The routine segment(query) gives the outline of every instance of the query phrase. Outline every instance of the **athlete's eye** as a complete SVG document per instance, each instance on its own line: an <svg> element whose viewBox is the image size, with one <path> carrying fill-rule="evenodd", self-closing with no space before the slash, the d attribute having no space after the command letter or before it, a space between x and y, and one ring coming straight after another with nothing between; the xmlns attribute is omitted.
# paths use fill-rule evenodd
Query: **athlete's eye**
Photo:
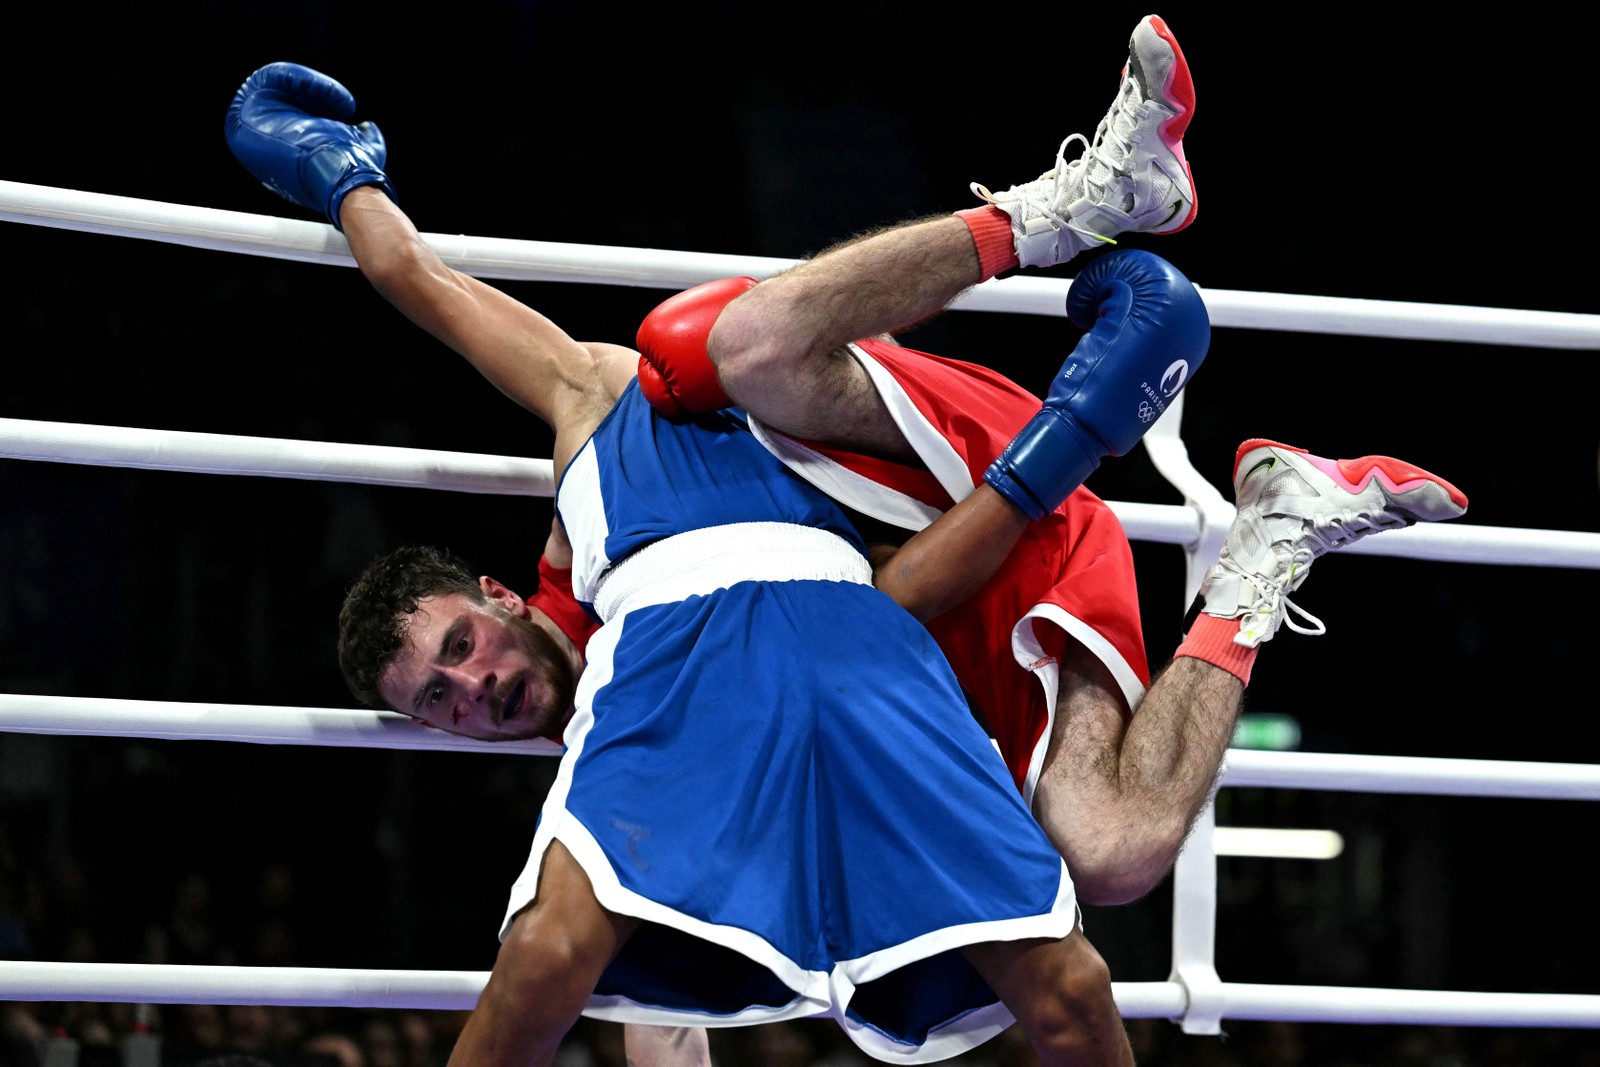
<svg viewBox="0 0 1600 1067"><path fill-rule="evenodd" d="M464 654L468 651L469 645L468 636L464 634L455 641L454 649L457 654Z"/></svg>
<svg viewBox="0 0 1600 1067"><path fill-rule="evenodd" d="M437 686L429 689L426 698L426 704L431 706L437 703L442 698L443 694L442 688Z"/></svg>

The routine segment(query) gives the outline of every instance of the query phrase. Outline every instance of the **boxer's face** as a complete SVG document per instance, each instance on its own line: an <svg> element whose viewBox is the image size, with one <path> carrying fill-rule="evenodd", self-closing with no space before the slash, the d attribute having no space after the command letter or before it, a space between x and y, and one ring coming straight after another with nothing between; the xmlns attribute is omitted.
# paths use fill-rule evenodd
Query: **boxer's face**
<svg viewBox="0 0 1600 1067"><path fill-rule="evenodd" d="M552 637L531 620L531 610L518 599L512 607L493 598L483 603L458 592L423 599L412 615L404 644L379 677L379 690L390 707L440 729L481 740L507 740L548 736L559 730L570 716L576 680L572 665Z"/></svg>

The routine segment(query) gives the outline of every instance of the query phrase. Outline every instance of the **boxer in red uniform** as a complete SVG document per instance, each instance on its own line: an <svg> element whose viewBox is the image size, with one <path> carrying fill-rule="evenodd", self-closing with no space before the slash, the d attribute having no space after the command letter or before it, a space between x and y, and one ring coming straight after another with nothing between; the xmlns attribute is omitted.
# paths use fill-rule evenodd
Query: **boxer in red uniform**
<svg viewBox="0 0 1600 1067"><path fill-rule="evenodd" d="M805 357L780 357L773 380L747 384L753 431L785 462L838 499L893 528L934 531L928 521L1005 496L1015 525L993 516L979 525L972 553L951 549L918 568L949 568L958 559L968 582L993 574L954 609L947 582L944 601L929 606L890 580L899 560L884 549L877 583L924 617L1042 824L1067 859L1082 899L1101 905L1135 900L1164 878L1208 795L1230 738L1255 655L1295 607L1289 600L1320 554L1373 532L1463 515L1467 499L1455 487L1418 467L1382 456L1334 463L1270 441L1246 441L1236 454L1234 482L1239 509L1221 558L1208 574L1173 662L1152 681L1146 665L1130 549L1120 523L1101 499L1071 479L1094 468L1093 435L1071 433L1052 494L1009 493L1007 461L1018 441L1040 442L1039 421L1054 418L1053 408L984 368L909 350L877 338L847 344L814 372L827 380L812 392L843 398L839 432L850 448L784 433L756 417L786 378L807 373ZM745 278L713 283L666 301L640 331L641 381L694 381L657 410L683 410L682 397L714 398L712 364L727 337L721 326L745 301L794 279L784 274L756 286ZM1182 329L1138 349L1150 373L1137 380L1160 394L1200 361L1186 356ZM694 304L686 322L709 323L696 350L685 332L669 331L670 349L657 344L658 315ZM791 424L810 434L817 428L790 411ZM1140 423L1121 427L1136 441ZM1016 539L988 540L1003 530ZM1105 255L1078 276L1088 278Z"/></svg>
<svg viewBox="0 0 1600 1067"><path fill-rule="evenodd" d="M1110 271L1105 281L1130 286L1124 303L1090 309L1076 283L1067 308L1075 326L1105 330L1104 316L1122 316L1107 340L1144 326L1142 343L1118 347L1115 368L1079 361L1091 334L1063 365L1044 403L982 368L902 348L883 337L935 315L967 288L1013 268L1050 268L1129 232L1174 233L1195 219L1194 185L1181 143L1194 108L1194 88L1183 54L1162 19L1148 15L1135 30L1116 101L1079 158L999 195L973 184L988 205L893 228L843 244L766 281L727 278L678 294L647 317L638 335L641 382L658 410L672 415L734 404L748 410L752 429L791 466L838 499L902 532L937 529L929 521L968 509L984 518L941 556L883 550L876 580L931 627L1041 823L1067 861L1083 901L1122 904L1146 895L1167 874L1210 792L1232 733L1259 644L1275 634L1316 557L1371 532L1464 514L1466 496L1425 470L1383 456L1334 463L1273 442L1247 440L1236 455L1234 486L1239 508L1220 559L1208 574L1172 662L1152 680L1145 659L1130 550L1116 516L1081 483L1104 456L1127 452L1197 368L1208 346L1196 321L1166 314L1179 288L1140 287L1130 272ZM1088 261L1079 280L1123 251Z"/></svg>

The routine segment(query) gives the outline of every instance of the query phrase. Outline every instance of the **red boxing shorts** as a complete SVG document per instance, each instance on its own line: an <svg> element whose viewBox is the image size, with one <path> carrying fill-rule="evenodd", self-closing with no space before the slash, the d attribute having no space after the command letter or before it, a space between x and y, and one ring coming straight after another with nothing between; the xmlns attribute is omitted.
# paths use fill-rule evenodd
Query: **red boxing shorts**
<svg viewBox="0 0 1600 1067"><path fill-rule="evenodd" d="M1131 710L1151 680L1143 640L1131 547L1119 520L1103 500L1081 486L1051 516L1032 524L996 575L973 598L928 625L1030 806L1050 736L1059 682L1059 658L1068 637L1079 642L1108 667ZM872 340L851 347L927 470L864 456L783 435L750 418L752 431L788 466L848 507L905 529L918 531L980 484L986 468L1041 406L1040 399L988 368Z"/></svg>

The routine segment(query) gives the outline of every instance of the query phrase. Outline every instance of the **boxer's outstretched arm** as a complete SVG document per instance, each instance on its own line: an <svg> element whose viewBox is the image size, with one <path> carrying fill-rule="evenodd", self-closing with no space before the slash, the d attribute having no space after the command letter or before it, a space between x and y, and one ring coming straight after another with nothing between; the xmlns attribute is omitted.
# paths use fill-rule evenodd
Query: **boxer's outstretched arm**
<svg viewBox="0 0 1600 1067"><path fill-rule="evenodd" d="M346 196L341 212L341 224L359 266L373 287L405 316L473 364L501 392L535 414L557 431L557 470L561 469L636 371L637 353L621 346L579 343L545 316L494 287L445 265L424 241L409 218L389 198L375 189L361 188ZM564 431L571 428L575 439L563 445Z"/></svg>
<svg viewBox="0 0 1600 1067"><path fill-rule="evenodd" d="M548 319L495 288L443 264L398 206L396 191L385 170L388 145L376 123L356 121L355 97L338 81L303 65L279 61L259 68L237 90L225 116L224 135L236 159L269 190L327 220L344 233L360 269L377 290L411 320L464 357L504 393L539 416L556 431L555 460L560 471L634 373L636 353L616 346L579 344Z"/></svg>
<svg viewBox="0 0 1600 1067"><path fill-rule="evenodd" d="M640 354L623 346L579 343L546 317L494 287L443 264L399 206L386 166L387 143L374 122L355 123L356 100L344 86L320 72L293 63L271 63L253 73L236 93L225 118L225 137L235 156L253 176L281 197L327 219L344 233L359 267L375 289L408 318L473 364L500 391L541 418L557 432L552 459L560 471L635 373ZM959 220L939 219L842 245L816 262L793 269L774 289L789 299L757 302L756 322L770 328L779 343L816 351L930 315L977 278L970 236ZM1022 525L994 491L981 485L962 505L894 552L877 551L879 586L919 618L930 619L974 592L1002 562ZM832 437L910 459L909 449L852 359L838 359L819 396L814 379L787 374L769 403L826 414ZM704 338L727 301L746 287L734 286L692 325L690 355L705 361ZM676 344L646 322L640 337L660 341L674 363ZM887 249L890 260L914 267L888 280L878 268ZM1047 472L1051 462L1036 446L1027 467ZM868 300L861 279L873 278L881 291ZM850 428L875 428L854 442ZM794 351L774 361L792 367Z"/></svg>

